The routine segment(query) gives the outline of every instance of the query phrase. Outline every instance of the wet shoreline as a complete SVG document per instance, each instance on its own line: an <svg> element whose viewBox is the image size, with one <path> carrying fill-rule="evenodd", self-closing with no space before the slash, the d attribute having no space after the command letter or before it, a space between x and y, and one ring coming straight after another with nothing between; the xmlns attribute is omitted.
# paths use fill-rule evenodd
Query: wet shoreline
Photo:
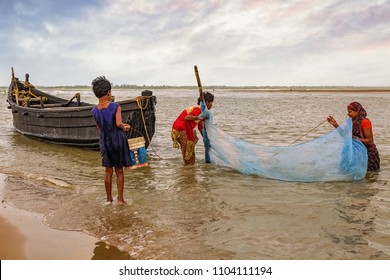
<svg viewBox="0 0 390 280"><path fill-rule="evenodd" d="M77 260L82 259L87 260L93 258L93 253L97 239L87 234L73 231L63 231L52 229L43 223L44 214L18 209L7 202L3 197L4 180L8 176L1 173L0 180L1 197L0 218L0 224L2 229L0 232L0 237L2 244L0 251L0 258L3 260L14 260L33 259L37 260L41 259L70 260Z"/></svg>

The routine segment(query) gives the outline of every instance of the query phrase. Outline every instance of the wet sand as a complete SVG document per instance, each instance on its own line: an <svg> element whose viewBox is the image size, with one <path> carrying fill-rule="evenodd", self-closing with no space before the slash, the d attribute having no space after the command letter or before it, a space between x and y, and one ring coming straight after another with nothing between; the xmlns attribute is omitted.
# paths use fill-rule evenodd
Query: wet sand
<svg viewBox="0 0 390 280"><path fill-rule="evenodd" d="M8 204L2 199L3 180L0 180L0 196L1 200L0 213L0 260L89 260L93 258L94 254L94 250L98 241L96 238L81 232L69 231L62 231L50 228L43 223L43 215L15 208Z"/></svg>

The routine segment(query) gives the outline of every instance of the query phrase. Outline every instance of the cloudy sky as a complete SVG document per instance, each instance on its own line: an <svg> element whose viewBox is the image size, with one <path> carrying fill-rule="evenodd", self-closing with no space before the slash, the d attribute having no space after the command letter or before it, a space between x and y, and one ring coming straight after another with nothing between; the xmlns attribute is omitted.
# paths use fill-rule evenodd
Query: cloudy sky
<svg viewBox="0 0 390 280"><path fill-rule="evenodd" d="M31 83L38 85L89 85L93 78L104 74L113 84L160 85L196 85L194 65L198 66L203 85L262 86L322 86L326 85L357 86L390 86L390 0L82 0L0 0L0 86L9 85L12 66L17 76L23 78L25 73L29 73Z"/></svg>

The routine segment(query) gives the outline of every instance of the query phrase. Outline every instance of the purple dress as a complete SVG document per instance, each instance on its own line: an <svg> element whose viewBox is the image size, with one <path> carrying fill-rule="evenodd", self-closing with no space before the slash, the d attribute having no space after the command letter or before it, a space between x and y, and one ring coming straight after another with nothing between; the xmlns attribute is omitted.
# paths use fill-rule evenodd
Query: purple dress
<svg viewBox="0 0 390 280"><path fill-rule="evenodd" d="M98 109L96 105L92 110L92 113L94 118L100 129L100 137L99 141L100 151L102 158L102 165L106 167L122 167L131 166L131 161L129 148L127 138L124 132L116 126L115 115L119 104L111 102L107 108Z"/></svg>

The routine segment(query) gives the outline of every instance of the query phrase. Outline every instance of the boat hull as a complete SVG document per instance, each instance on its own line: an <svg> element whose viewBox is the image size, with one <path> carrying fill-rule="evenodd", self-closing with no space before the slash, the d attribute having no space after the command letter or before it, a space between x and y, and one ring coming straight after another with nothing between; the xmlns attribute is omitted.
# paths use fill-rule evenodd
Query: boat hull
<svg viewBox="0 0 390 280"><path fill-rule="evenodd" d="M40 105L31 105L35 107L18 104L14 94L13 93L16 84L20 89L26 86L22 83L18 81L11 84L8 91L8 101L13 117L13 124L16 131L24 135L54 143L96 149L99 147L99 132L91 112L95 104L72 102L49 94L41 91L35 88L30 89L34 96L41 96L47 98L44 108L35 108ZM131 128L127 135L128 139L143 136L145 139L145 147L148 147L155 131L155 115L156 97L152 95L149 90L144 94L135 98L116 102L121 105L122 117L123 122L130 124ZM64 107L55 104L65 104L69 103Z"/></svg>

